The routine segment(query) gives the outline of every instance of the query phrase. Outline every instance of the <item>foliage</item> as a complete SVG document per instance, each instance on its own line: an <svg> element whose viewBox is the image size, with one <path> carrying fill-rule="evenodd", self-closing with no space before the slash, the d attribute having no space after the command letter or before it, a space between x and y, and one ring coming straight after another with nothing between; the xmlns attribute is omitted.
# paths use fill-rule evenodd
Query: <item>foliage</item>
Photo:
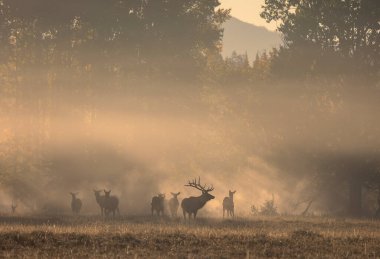
<svg viewBox="0 0 380 259"><path fill-rule="evenodd" d="M152 78L157 76L181 79L194 79L205 62L205 53L218 51L220 45L222 34L221 24L228 18L229 10L216 9L220 4L218 0L208 1L193 0L189 1L180 0L164 1L91 1L85 0L79 1L57 1L35 0L26 2L15 0L2 0L0 7L3 20L0 35L1 42L4 47L1 52L4 61L16 61L20 65L36 65L73 67L77 73L79 69L85 72L93 71L105 75L109 73L124 74L148 77Z"/></svg>
<svg viewBox="0 0 380 259"><path fill-rule="evenodd" d="M253 215L270 216L274 216L279 215L278 211L277 210L277 206L275 206L274 199L273 197L271 200L266 200L261 206L259 210L255 205L252 205L251 208L251 212Z"/></svg>
<svg viewBox="0 0 380 259"><path fill-rule="evenodd" d="M274 21L279 24L278 29L284 36L285 47L280 49L280 54L277 61L279 67L277 71L282 77L289 75L293 77L307 74L318 75L326 74L330 75L355 73L359 74L363 73L369 76L378 76L380 55L380 25L378 21L380 14L380 7L377 0L351 0L345 1L335 0L331 1L315 0L311 1L295 0L266 0L261 16L269 22Z"/></svg>

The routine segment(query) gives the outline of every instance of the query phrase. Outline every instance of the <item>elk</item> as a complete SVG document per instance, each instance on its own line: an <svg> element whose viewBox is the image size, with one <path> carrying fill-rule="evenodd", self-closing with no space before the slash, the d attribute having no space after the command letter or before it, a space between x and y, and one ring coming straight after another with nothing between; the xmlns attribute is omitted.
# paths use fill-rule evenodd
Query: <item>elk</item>
<svg viewBox="0 0 380 259"><path fill-rule="evenodd" d="M151 206L151 211L153 217L155 211L156 211L157 215L157 216L164 215L164 212L165 194L158 194L158 195L153 197L152 199Z"/></svg>
<svg viewBox="0 0 380 259"><path fill-rule="evenodd" d="M177 213L179 205L178 196L179 194L180 196L180 192L176 193L171 192L172 197L173 196L169 201L169 206L170 212L172 216L173 217L177 217Z"/></svg>
<svg viewBox="0 0 380 259"><path fill-rule="evenodd" d="M71 207L73 214L79 214L80 210L81 210L82 204L81 200L78 198L75 197L79 194L78 193L74 193L70 192L71 196L72 196Z"/></svg>
<svg viewBox="0 0 380 259"><path fill-rule="evenodd" d="M236 192L236 190L234 191L229 190L229 197L225 197L223 201L223 219L225 216L225 210L227 213L227 217L229 216L234 217L234 204L233 197Z"/></svg>
<svg viewBox="0 0 380 259"><path fill-rule="evenodd" d="M108 216L109 213L112 212L114 218L116 211L118 215L120 214L119 209L119 201L117 197L115 196L110 196L111 190L108 191L104 190L105 195L104 198L104 212L105 216Z"/></svg>
<svg viewBox="0 0 380 259"><path fill-rule="evenodd" d="M17 206L15 203L14 205L12 201L11 210L12 214L15 214Z"/></svg>
<svg viewBox="0 0 380 259"><path fill-rule="evenodd" d="M95 195L96 201L98 204L101 210L101 216L105 215L104 214L104 210L105 196L103 195L101 195L102 190L93 190Z"/></svg>
<svg viewBox="0 0 380 259"><path fill-rule="evenodd" d="M189 221L192 213L194 215L194 219L195 219L198 211L200 209L210 200L216 198L212 195L208 193L214 190L212 186L206 189L206 185L202 186L200 182L200 178L198 178L198 183L196 179L194 179L191 183L190 180L186 186L195 188L201 191L202 192L201 196L195 197L191 197L183 199L181 205L183 212L184 219L186 220L186 214L190 215L189 216Z"/></svg>

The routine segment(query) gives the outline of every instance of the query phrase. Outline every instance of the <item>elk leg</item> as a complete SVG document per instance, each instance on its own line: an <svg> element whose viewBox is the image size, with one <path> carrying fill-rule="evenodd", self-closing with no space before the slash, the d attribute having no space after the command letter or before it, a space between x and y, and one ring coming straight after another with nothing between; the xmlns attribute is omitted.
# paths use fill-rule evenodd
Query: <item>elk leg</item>
<svg viewBox="0 0 380 259"><path fill-rule="evenodd" d="M184 209L183 212L184 220L186 220L186 213Z"/></svg>

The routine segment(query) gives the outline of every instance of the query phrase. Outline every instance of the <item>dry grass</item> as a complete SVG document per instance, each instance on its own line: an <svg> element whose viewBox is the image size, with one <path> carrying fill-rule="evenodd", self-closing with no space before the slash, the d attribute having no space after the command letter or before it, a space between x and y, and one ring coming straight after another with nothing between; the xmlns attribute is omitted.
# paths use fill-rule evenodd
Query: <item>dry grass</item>
<svg viewBox="0 0 380 259"><path fill-rule="evenodd" d="M149 217L125 217L112 220L105 220L98 217L75 217L64 216L60 217L0 217L0 257L43 257L47 258L56 257L117 257L162 258L166 257L195 258L205 257L210 258L280 257L291 258L300 257L304 258L327 257L380 257L380 221L348 220L325 218L297 218L287 217L226 220L214 219L201 219L196 222L185 223L179 220L175 221L167 219L153 219Z"/></svg>

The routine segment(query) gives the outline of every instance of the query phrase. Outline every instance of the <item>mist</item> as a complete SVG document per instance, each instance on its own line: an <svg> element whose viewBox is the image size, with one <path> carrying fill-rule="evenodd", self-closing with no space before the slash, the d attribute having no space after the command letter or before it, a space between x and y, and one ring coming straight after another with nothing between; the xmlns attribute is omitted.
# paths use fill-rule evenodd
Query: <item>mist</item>
<svg viewBox="0 0 380 259"><path fill-rule="evenodd" d="M379 180L379 107L378 52L376 28L369 29L360 43L349 40L361 38L352 30L346 32L346 26L325 36L326 28L338 28L341 23L331 25L329 19L308 16L325 13L307 8L331 9L329 5L311 6L300 3L296 6L308 19L323 20L318 28L306 28L309 24L283 23L288 19L274 5L266 4L261 15L268 22L278 21L283 40L282 46L258 53L253 61L246 55L234 54L230 57L223 57L223 27L230 16L230 10L221 8L219 1L158 2L154 1L94 1L90 3L31 2L0 0L0 59L0 213L9 211L11 203L18 203L18 213L70 213L70 192L78 192L83 202L83 214L99 214L93 190L109 190L120 199L120 211L127 215L149 214L151 198L159 193L165 193L168 200L171 192L181 192L180 199L201 194L196 189L184 186L190 180L200 177L203 184L216 187L213 193L216 197L202 211L202 217L216 217L222 214L222 202L230 190L236 190L235 203L236 215L244 217L251 215L251 205L259 206L272 198L281 214L301 214L306 200L313 200L312 214L360 214L362 199L364 212L370 216L376 209L374 198L380 187L375 186ZM348 18L358 13L348 8L345 14ZM342 35L348 39L336 40Z"/></svg>
<svg viewBox="0 0 380 259"><path fill-rule="evenodd" d="M93 193L93 189L109 189L120 198L120 209L124 214L149 214L151 198L158 193L166 193L166 197L170 198L170 192L181 192L180 198L200 195L199 191L183 185L196 177L201 177L202 183L215 186L215 198L202 212L203 216L221 216L222 200L228 194L228 190L238 190L235 199L237 216L249 216L251 205L259 205L273 197L281 213L295 213L294 205L309 196L315 196L317 191L309 188L317 172L324 169L327 157L340 156L348 160L361 157L368 160L368 154L377 153L379 134L375 111L379 109L377 102L378 94L376 89L358 93L357 87L338 87L332 90L314 83L307 86L275 83L254 88L236 89L232 87L219 88L213 87L186 87L178 85L170 85L163 90L155 85L147 85L129 92L101 95L88 101L86 105L73 103L71 98L59 98L59 104L21 112L9 110L3 118L1 133L2 147L2 167L9 172L2 194L1 206L5 212L11 201L19 203L19 211L26 213L36 213L44 210L63 213L70 213L70 191L77 192L84 203L83 214L94 214L100 212ZM318 212L338 206L342 200L337 199L335 204L324 204L335 194L324 191L315 207ZM29 94L27 99L48 103L38 95ZM10 101L3 97L3 103Z"/></svg>

